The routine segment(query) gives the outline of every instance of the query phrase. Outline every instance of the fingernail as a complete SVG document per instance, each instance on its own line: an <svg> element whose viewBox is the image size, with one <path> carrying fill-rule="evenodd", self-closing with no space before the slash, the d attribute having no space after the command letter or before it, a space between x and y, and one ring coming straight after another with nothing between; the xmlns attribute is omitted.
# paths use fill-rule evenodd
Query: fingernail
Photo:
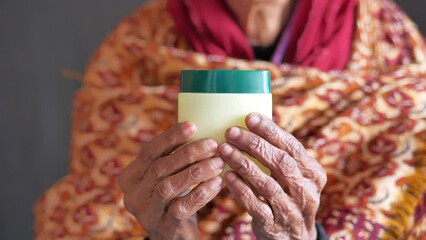
<svg viewBox="0 0 426 240"><path fill-rule="evenodd" d="M232 127L229 132L228 135L229 138L234 140L238 138L240 134L240 129L237 127Z"/></svg>
<svg viewBox="0 0 426 240"><path fill-rule="evenodd" d="M208 151L211 152L212 152L216 151L217 147L217 145L216 141L215 141L212 139L207 139L205 143Z"/></svg>
<svg viewBox="0 0 426 240"><path fill-rule="evenodd" d="M214 158L212 164L215 169L219 169L219 170L223 168L224 164L223 160L219 158L215 158L215 160Z"/></svg>
<svg viewBox="0 0 426 240"><path fill-rule="evenodd" d="M188 136L192 136L194 133L196 129L194 124L190 122L185 122L182 127L184 134Z"/></svg>
<svg viewBox="0 0 426 240"><path fill-rule="evenodd" d="M260 119L258 115L256 114L253 115L248 119L247 124L249 127L254 127L256 126L260 123Z"/></svg>
<svg viewBox="0 0 426 240"><path fill-rule="evenodd" d="M212 186L215 188L221 187L222 183L222 178L220 177L216 177L212 182Z"/></svg>
<svg viewBox="0 0 426 240"><path fill-rule="evenodd" d="M228 144L224 144L221 150L222 155L227 156L228 156L233 152L233 148Z"/></svg>
<svg viewBox="0 0 426 240"><path fill-rule="evenodd" d="M228 181L232 182L236 180L237 177L236 177L235 173L231 173L233 172L230 173L226 176Z"/></svg>

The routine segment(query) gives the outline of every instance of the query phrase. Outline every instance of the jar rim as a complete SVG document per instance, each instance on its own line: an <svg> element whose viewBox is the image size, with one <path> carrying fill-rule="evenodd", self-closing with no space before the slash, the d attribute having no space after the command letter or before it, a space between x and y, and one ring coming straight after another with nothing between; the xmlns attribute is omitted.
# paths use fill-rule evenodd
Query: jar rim
<svg viewBox="0 0 426 240"><path fill-rule="evenodd" d="M271 93L270 72L266 70L227 70L219 69L217 70L182 70L181 74L180 91L190 93Z"/></svg>

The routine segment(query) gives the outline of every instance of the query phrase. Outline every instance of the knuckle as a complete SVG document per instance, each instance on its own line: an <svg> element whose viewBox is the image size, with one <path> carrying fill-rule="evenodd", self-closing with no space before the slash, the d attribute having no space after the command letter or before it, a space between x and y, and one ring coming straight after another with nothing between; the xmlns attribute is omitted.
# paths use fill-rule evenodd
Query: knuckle
<svg viewBox="0 0 426 240"><path fill-rule="evenodd" d="M165 133L160 135L157 137L164 139L164 141L169 141L172 143L176 143L183 139L187 139L188 137L185 133L182 124L177 124L170 128L164 132Z"/></svg>
<svg viewBox="0 0 426 240"><path fill-rule="evenodd" d="M252 164L250 164L249 160L244 156L242 156L240 165L236 168L236 170L244 175L253 175L254 171L254 168Z"/></svg>
<svg viewBox="0 0 426 240"><path fill-rule="evenodd" d="M209 197L209 191L206 189L202 188L198 188L194 190L194 192L193 197L194 195L193 203L195 204L203 202L203 201Z"/></svg>
<svg viewBox="0 0 426 240"><path fill-rule="evenodd" d="M271 147L271 148L263 154L265 159L269 159L274 165L278 166L280 161L283 157L283 152L281 150L274 148Z"/></svg>
<svg viewBox="0 0 426 240"><path fill-rule="evenodd" d="M154 163L151 167L151 170L155 179L161 178L165 170L161 165L157 164Z"/></svg>
<svg viewBox="0 0 426 240"><path fill-rule="evenodd" d="M173 197L173 190L170 182L168 181L164 181L160 183L154 188L154 193L162 199L169 199L172 195Z"/></svg>
<svg viewBox="0 0 426 240"><path fill-rule="evenodd" d="M289 220L296 224L297 223L303 222L304 218L301 212L296 210L297 209L292 209L294 210L290 210L289 215L288 213Z"/></svg>
<svg viewBox="0 0 426 240"><path fill-rule="evenodd" d="M208 161L208 166L209 170L213 172L217 172L217 171L222 169L223 164L223 160L220 161L222 162L217 162L217 160L216 159L212 159Z"/></svg>
<svg viewBox="0 0 426 240"><path fill-rule="evenodd" d="M194 148L193 145L189 145L185 147L182 150L182 156L187 159L192 159L192 155L193 157L195 150L194 152Z"/></svg>
<svg viewBox="0 0 426 240"><path fill-rule="evenodd" d="M296 173L297 164L294 159L293 159L286 153L282 155L281 160L279 163L277 163L279 167L282 171L285 177L294 177L296 176L295 172Z"/></svg>
<svg viewBox="0 0 426 240"><path fill-rule="evenodd" d="M281 145L288 149L293 149L298 152L303 151L304 149L303 145L293 136L289 134L287 134L281 138Z"/></svg>
<svg viewBox="0 0 426 240"><path fill-rule="evenodd" d="M317 209L318 211L319 203L317 204L312 204L308 206L308 207L304 209L302 217L304 218L316 215Z"/></svg>
<svg viewBox="0 0 426 240"><path fill-rule="evenodd" d="M293 180L293 184L296 185L290 189L290 193L291 195L294 199L298 199L302 204L301 203L303 209L306 205L307 199L305 195L305 191L304 184L299 184L294 181Z"/></svg>
<svg viewBox="0 0 426 240"><path fill-rule="evenodd" d="M241 197L242 199L251 200L252 198L251 190L247 187L241 192Z"/></svg>
<svg viewBox="0 0 426 240"><path fill-rule="evenodd" d="M272 178L268 177L262 182L260 187L265 190L266 196L264 197L268 198L272 198L278 194L280 190L280 188L276 182Z"/></svg>
<svg viewBox="0 0 426 240"><path fill-rule="evenodd" d="M320 204L319 195L310 191L305 196L304 203L305 201L305 206L303 209L303 215L304 217L308 216L315 215L318 209Z"/></svg>
<svg viewBox="0 0 426 240"><path fill-rule="evenodd" d="M185 206L182 205L184 204L175 203L168 209L168 213L174 218L180 220L184 220L188 217L186 217L187 213L187 210Z"/></svg>
<svg viewBox="0 0 426 240"><path fill-rule="evenodd" d="M327 183L327 173L326 175L325 171L323 171L319 174L318 178L319 186L319 191L321 192L323 188L324 188Z"/></svg>
<svg viewBox="0 0 426 240"><path fill-rule="evenodd" d="M266 142L262 140L257 136L253 136L250 138L249 147L249 148L258 153L262 158L266 160L267 159L274 161L276 161L278 155L279 156L280 155L279 151L271 145L267 144Z"/></svg>
<svg viewBox="0 0 426 240"><path fill-rule="evenodd" d="M288 165L292 160L290 156L287 154L285 153L280 156L280 160L279 164L282 165Z"/></svg>
<svg viewBox="0 0 426 240"><path fill-rule="evenodd" d="M311 214L315 214L319 208L320 204L320 202L317 198L317 200L315 200L309 205L311 206L310 209L311 207L310 212Z"/></svg>
<svg viewBox="0 0 426 240"><path fill-rule="evenodd" d="M148 146L152 145L153 141L152 139L151 142L148 143L143 145L140 150L139 155L136 159L135 161L138 161L145 162L152 158L154 155L153 149L150 147Z"/></svg>
<svg viewBox="0 0 426 240"><path fill-rule="evenodd" d="M301 143L295 138L292 136L290 137L288 137L287 144L287 145L289 149L293 149L294 151L299 152L303 151L305 149Z"/></svg>
<svg viewBox="0 0 426 240"><path fill-rule="evenodd" d="M208 139L203 141L202 142L202 148L204 152L209 153L214 152L214 150L215 150L217 146L216 142L210 139Z"/></svg>
<svg viewBox="0 0 426 240"><path fill-rule="evenodd" d="M262 218L262 222L266 223L269 222L269 217L268 219L269 213L269 212L266 205L257 203L259 204L254 204L253 208L252 210L257 213L257 215L261 216Z"/></svg>
<svg viewBox="0 0 426 240"><path fill-rule="evenodd" d="M203 176L202 169L200 165L201 164L193 164L189 169L189 173L188 175L190 180L193 181L197 181Z"/></svg>
<svg viewBox="0 0 426 240"><path fill-rule="evenodd" d="M271 138L272 139L276 139L278 136L279 130L277 126L271 125L267 127L267 129L266 133L267 137Z"/></svg>
<svg viewBox="0 0 426 240"><path fill-rule="evenodd" d="M289 137L289 142L288 144L290 149L294 149L295 152L300 152L304 151L304 147L303 146L298 140L293 137L291 137L290 139Z"/></svg>
<svg viewBox="0 0 426 240"><path fill-rule="evenodd" d="M280 139L280 145L284 148L288 148L290 140L290 138L289 134L287 134L283 135Z"/></svg>
<svg viewBox="0 0 426 240"><path fill-rule="evenodd" d="M315 159L311 158L309 158L312 165L310 168L305 169L305 171L304 175L308 175L310 176L305 176L309 179L315 184L317 188L317 192L320 193L326 185L327 183L327 174L325 170ZM310 174L305 174L308 173Z"/></svg>
<svg viewBox="0 0 426 240"><path fill-rule="evenodd" d="M262 143L259 137L255 136L251 136L250 138L249 147L250 148L254 150L261 149L262 147Z"/></svg>

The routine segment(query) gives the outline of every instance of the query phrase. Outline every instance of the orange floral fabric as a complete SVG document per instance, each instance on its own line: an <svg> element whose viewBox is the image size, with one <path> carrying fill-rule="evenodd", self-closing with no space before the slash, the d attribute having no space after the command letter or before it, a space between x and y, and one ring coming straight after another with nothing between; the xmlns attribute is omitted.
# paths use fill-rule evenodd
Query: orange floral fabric
<svg viewBox="0 0 426 240"><path fill-rule="evenodd" d="M266 69L271 71L273 88L274 120L284 129L295 135L306 147L309 153L323 165L328 175L328 182L323 192L317 218L332 239L426 239L426 50L423 38L414 25L393 2L386 0L360 0L350 62L345 71L322 72L314 69L288 65L275 65L262 61L250 61L194 53L183 37L176 33L173 22L165 8L165 0L158 0L146 4L122 22L100 46L88 65L82 88L77 93L73 102L71 164L70 173L47 190L35 206L35 239L140 239L147 235L139 224L123 207L122 194L117 184L117 177L126 165L134 159L141 145L166 129L176 122L178 85L180 69ZM251 217L224 191L199 213L199 223L204 239L254 239L250 226Z"/></svg>

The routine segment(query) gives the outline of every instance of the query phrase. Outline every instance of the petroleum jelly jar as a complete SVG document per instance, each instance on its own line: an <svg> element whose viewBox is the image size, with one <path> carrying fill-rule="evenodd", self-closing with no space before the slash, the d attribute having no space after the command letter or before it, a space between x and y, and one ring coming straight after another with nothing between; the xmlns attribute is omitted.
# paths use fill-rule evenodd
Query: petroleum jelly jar
<svg viewBox="0 0 426 240"><path fill-rule="evenodd" d="M181 74L180 92L178 98L178 122L191 121L196 125L197 131L193 139L194 141L199 139L208 138L212 138L220 144L225 140L225 133L227 129L233 126L238 126L246 128L245 121L246 116L253 112L258 112L272 119L272 100L269 71L257 70L183 70ZM256 160L251 158L265 173L271 172ZM229 166L225 166L224 172L229 171Z"/></svg>

